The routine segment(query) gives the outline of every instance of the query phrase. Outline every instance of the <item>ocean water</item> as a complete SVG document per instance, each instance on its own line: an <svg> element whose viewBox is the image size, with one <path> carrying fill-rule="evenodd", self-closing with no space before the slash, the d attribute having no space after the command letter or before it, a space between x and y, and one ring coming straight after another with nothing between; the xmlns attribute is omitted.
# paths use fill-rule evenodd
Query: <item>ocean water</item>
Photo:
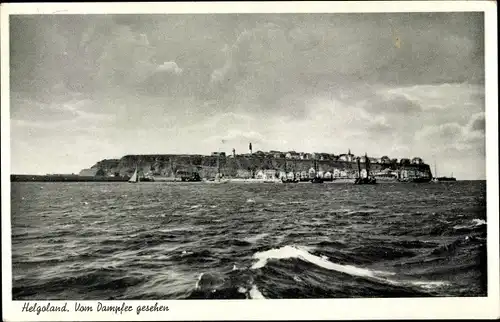
<svg viewBox="0 0 500 322"><path fill-rule="evenodd" d="M12 247L13 299L18 300L219 299L404 297L487 296L486 252L486 181L460 181L447 183L409 184L392 183L364 186L345 184L290 184L118 183L12 183Z"/></svg>

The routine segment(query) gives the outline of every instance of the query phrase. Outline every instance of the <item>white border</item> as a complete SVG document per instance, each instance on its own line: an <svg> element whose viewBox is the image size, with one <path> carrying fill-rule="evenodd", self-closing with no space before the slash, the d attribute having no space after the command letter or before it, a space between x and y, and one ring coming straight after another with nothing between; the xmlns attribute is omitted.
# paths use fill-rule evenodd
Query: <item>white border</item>
<svg viewBox="0 0 500 322"><path fill-rule="evenodd" d="M1 143L2 215L2 253L3 319L7 321L70 321L75 319L84 321L99 320L222 320L235 319L243 320L352 319L431 319L500 318L499 281L499 244L498 127L497 21L496 2L490 1L418 1L400 2L396 1L352 2L288 2L160 3L113 3L1 4L1 94ZM220 300L180 300L158 301L161 305L168 305L170 310L165 313L142 313L137 316L135 312L120 314L97 312L89 313L43 314L21 313L22 301L12 301L11 284L10 180L9 49L8 16L14 14L37 14L164 13L285 13L308 12L424 12L485 11L486 125L486 145L487 203L488 297L478 298L442 298L354 299L283 300L230 301ZM127 305L153 304L157 301L126 301ZM83 304L96 305L97 301L78 301ZM105 304L121 304L121 301L106 301ZM75 301L68 301L68 307L73 307Z"/></svg>

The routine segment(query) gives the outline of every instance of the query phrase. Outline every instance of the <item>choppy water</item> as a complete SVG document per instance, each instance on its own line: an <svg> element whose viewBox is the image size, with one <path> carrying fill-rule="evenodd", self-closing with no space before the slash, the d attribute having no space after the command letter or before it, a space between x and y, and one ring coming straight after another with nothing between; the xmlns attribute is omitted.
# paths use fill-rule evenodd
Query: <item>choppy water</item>
<svg viewBox="0 0 500 322"><path fill-rule="evenodd" d="M485 181L430 184L381 184L373 186L358 186L347 184L231 184L211 185L200 183L171 184L161 183L12 183L12 231L13 299L73 300L98 299L276 298L325 298L447 296L486 296L486 185Z"/></svg>

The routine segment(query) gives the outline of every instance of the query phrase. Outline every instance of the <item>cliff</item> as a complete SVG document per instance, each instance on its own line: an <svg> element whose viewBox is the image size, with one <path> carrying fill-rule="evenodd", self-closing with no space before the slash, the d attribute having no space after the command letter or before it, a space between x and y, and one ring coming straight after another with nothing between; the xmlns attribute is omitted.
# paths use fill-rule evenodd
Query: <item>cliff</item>
<svg viewBox="0 0 500 322"><path fill-rule="evenodd" d="M92 172L97 176L117 176L124 177L131 176L137 166L140 175L167 177L174 177L178 171L198 172L202 178L210 178L215 176L217 172L217 161L218 157L221 173L228 177L251 177L259 171L272 170L283 171L299 173L307 172L315 165L313 160L277 158L271 155L254 154L250 155L223 156L211 155L169 155L128 155L118 159L106 159L98 162L89 169L83 169L82 173ZM370 166L372 174L383 171L390 171L412 177L425 177L432 178L430 167L426 163L417 164L410 164L409 162L399 163L394 159L390 162L372 162ZM336 173L341 176L355 177L358 170L357 163L337 160L317 160L318 171ZM365 169L365 164L361 162L361 168Z"/></svg>

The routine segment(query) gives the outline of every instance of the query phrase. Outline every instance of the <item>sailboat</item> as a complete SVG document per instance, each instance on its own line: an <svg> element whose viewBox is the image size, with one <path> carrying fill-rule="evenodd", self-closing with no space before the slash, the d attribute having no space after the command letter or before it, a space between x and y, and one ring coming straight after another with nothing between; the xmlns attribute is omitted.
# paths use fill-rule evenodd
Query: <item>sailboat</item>
<svg viewBox="0 0 500 322"><path fill-rule="evenodd" d="M139 176L138 175L138 171L137 166L133 174L129 180L127 181L130 183L136 183L140 182Z"/></svg>
<svg viewBox="0 0 500 322"><path fill-rule="evenodd" d="M284 164L285 172L285 178L282 178L282 182L285 183L297 183L300 181L296 178L295 169L293 172L293 179L288 178L287 171L287 166L286 157L285 159L285 166Z"/></svg>
<svg viewBox="0 0 500 322"><path fill-rule="evenodd" d="M314 165L315 177L311 179L311 183L323 183L324 181L324 179L320 177L319 176L318 171L319 173L319 169L317 165L317 161L318 160L314 159Z"/></svg>
<svg viewBox="0 0 500 322"><path fill-rule="evenodd" d="M229 180L222 178L222 175L220 169L220 153L218 153L217 158L217 173L214 179L208 180L204 182L209 183L217 183L217 184L221 183L225 183L229 182Z"/></svg>
<svg viewBox="0 0 500 322"><path fill-rule="evenodd" d="M362 178L361 175L360 157L357 158L358 172L358 176L355 181L354 184L376 184L376 179L372 176L370 176L370 161L366 153L365 154L365 166L367 174L367 176Z"/></svg>
<svg viewBox="0 0 500 322"><path fill-rule="evenodd" d="M453 173L452 172L451 177L445 177L447 176L441 177L437 177L437 171L436 162L435 160L434 169L435 177L433 177L432 182L436 183L437 182L452 182L457 180L455 179L457 178L453 177Z"/></svg>

